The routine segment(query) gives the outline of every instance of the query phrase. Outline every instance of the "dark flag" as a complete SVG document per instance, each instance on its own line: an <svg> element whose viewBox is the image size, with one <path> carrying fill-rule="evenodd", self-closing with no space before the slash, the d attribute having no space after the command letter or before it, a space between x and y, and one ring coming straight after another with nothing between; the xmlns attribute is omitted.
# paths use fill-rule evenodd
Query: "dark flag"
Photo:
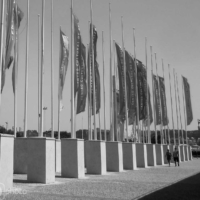
<svg viewBox="0 0 200 200"><path fill-rule="evenodd" d="M141 120L145 119L147 115L147 111L146 107L147 103L146 104L147 98L147 87L146 74L146 70L144 66L141 61L138 61L137 67L137 71L138 87L138 94L139 110L139 120Z"/></svg>
<svg viewBox="0 0 200 200"><path fill-rule="evenodd" d="M156 120L156 125L162 124L161 123L161 112L160 108L161 109L159 97L159 90L157 76L153 75L154 91L155 106Z"/></svg>
<svg viewBox="0 0 200 200"><path fill-rule="evenodd" d="M78 91L77 100L77 114L81 113L81 112L85 111L86 102L87 92L86 75L86 49L84 45L82 43L81 45L81 55L80 72L80 78Z"/></svg>
<svg viewBox="0 0 200 200"><path fill-rule="evenodd" d="M117 58L117 62L119 78L119 100L120 104L119 115L120 121L124 122L125 118L125 88L124 71L124 63L123 52L120 46L116 43L115 42L116 50Z"/></svg>
<svg viewBox="0 0 200 200"><path fill-rule="evenodd" d="M128 110L129 124L133 124L133 120L135 115L136 115L136 99L135 82L135 63L133 59L127 51L125 51L126 67L126 72L127 88L127 92Z"/></svg>
<svg viewBox="0 0 200 200"><path fill-rule="evenodd" d="M96 59L97 59L97 43L98 35L96 29L96 28L93 24L93 47L92 48L92 46L92 42L90 40L90 44L88 56L88 74L89 80L90 90L87 91L90 92L91 92L91 103L92 115L94 115L93 110L93 90L94 92L93 85L93 75L92 62L94 65L94 69L95 81L95 90L96 110L96 114L98 113L101 105L101 101L100 86L100 81L99 66ZM94 64L93 62L92 58L93 58L94 55ZM90 24L90 31L92 27ZM92 56L92 49L93 48L93 54ZM91 31L89 32L91 33Z"/></svg>
<svg viewBox="0 0 200 200"><path fill-rule="evenodd" d="M168 124L168 119L167 112L166 97L165 86L164 82L164 78L160 77L159 76L160 91L161 104L162 114L163 126L169 125Z"/></svg>
<svg viewBox="0 0 200 200"><path fill-rule="evenodd" d="M186 78L182 76L183 80L183 83L185 95L185 103L186 109L187 121L187 125L188 125L192 122L193 118L192 106L191 101L190 86Z"/></svg>
<svg viewBox="0 0 200 200"><path fill-rule="evenodd" d="M69 52L69 45L68 38L60 29L60 55L59 72L59 93L61 104L62 102L62 94L64 86L66 74L68 68Z"/></svg>

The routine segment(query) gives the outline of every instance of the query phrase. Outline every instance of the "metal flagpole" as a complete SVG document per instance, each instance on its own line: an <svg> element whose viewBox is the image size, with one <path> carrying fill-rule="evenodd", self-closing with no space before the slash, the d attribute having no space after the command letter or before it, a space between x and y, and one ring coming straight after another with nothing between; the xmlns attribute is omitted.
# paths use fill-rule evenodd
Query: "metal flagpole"
<svg viewBox="0 0 200 200"><path fill-rule="evenodd" d="M27 0L27 21L26 38L26 59L25 76L25 97L24 114L24 137L26 137L27 125L27 104L28 88L28 71L29 53L28 55L29 51L29 0ZM15 66L16 68L15 73L17 73L18 69L18 65L17 62ZM16 9L18 9L17 7L17 3L16 5ZM17 93L16 91L15 89L15 93ZM17 45L18 47L18 44ZM18 61L18 58L17 59ZM16 79L15 80L16 82ZM15 128L16 130L16 127Z"/></svg>
<svg viewBox="0 0 200 200"><path fill-rule="evenodd" d="M106 98L105 95L105 56L104 51L105 53L104 48L104 33L102 30L102 52L103 66L103 88L104 102L104 138L106 142L106 112L105 101L106 103L105 98Z"/></svg>
<svg viewBox="0 0 200 200"><path fill-rule="evenodd" d="M145 36L145 53L146 67L146 79L147 87L146 85L147 89L147 133L148 139L147 143L151 143L151 137L150 126L150 122L149 107L149 102L148 87L148 75L147 60L147 39Z"/></svg>
<svg viewBox="0 0 200 200"><path fill-rule="evenodd" d="M82 140L83 138L83 115L82 117Z"/></svg>
<svg viewBox="0 0 200 200"><path fill-rule="evenodd" d="M164 136L163 138L163 119L161 105L160 89L160 84L157 69L157 61L156 54L155 52L155 56L156 68L157 77L158 85L158 93L160 105L160 109L161 119L160 129L161 135L161 143L162 145L164 141L163 140Z"/></svg>
<svg viewBox="0 0 200 200"><path fill-rule="evenodd" d="M92 68L93 84L93 106L94 122L94 139L97 140L96 124L96 99L95 84L95 74L94 69L95 71L94 62L94 51L93 47L94 49L93 38L93 15L92 4L92 0L90 0L90 9L91 25L91 44L92 60Z"/></svg>
<svg viewBox="0 0 200 200"><path fill-rule="evenodd" d="M127 109L128 111L127 106L127 94L126 79L126 68L125 53L124 41L124 37L123 22L123 17L121 17L121 21L122 35L122 44L123 54L123 58L124 64L123 62L124 66L124 83L125 81L124 85L125 95L124 93L125 97L125 109L126 125L126 138L128 143L128 116Z"/></svg>
<svg viewBox="0 0 200 200"><path fill-rule="evenodd" d="M43 86L44 70L44 18L45 12L44 14L45 10L45 0L43 0L42 3L42 22L41 39L41 81L40 98L40 117L41 115L40 122L40 137L43 137Z"/></svg>
<svg viewBox="0 0 200 200"><path fill-rule="evenodd" d="M0 67L1 65L0 72L0 91L2 86L1 84L2 74L2 73L3 53L4 41L3 43L4 39L4 27L5 11L5 1L3 0L1 0L1 30L0 45L1 45L0 48ZM1 91L0 93L0 108L1 106Z"/></svg>
<svg viewBox="0 0 200 200"><path fill-rule="evenodd" d="M60 140L60 119L61 105L61 94L60 79L60 67L59 65L58 74L58 140ZM61 28L60 26L60 30L61 32ZM60 53L61 55L61 52Z"/></svg>
<svg viewBox="0 0 200 200"><path fill-rule="evenodd" d="M141 134L139 126L139 109L138 94L138 86L137 73L137 69L136 54L136 49L135 34L135 28L133 28L133 34L134 50L134 56L135 72L135 76L136 74L135 80L135 84L136 90L135 88L136 92L136 110L137 108L136 115L137 116L136 118L137 124L136 122L138 129L138 138L140 143L140 134Z"/></svg>
<svg viewBox="0 0 200 200"><path fill-rule="evenodd" d="M75 110L74 105L74 69L73 54L74 47L73 44L74 46L73 30L73 0L71 0L71 138L75 138L75 133L74 128L75 130L74 123L74 108Z"/></svg>
<svg viewBox="0 0 200 200"><path fill-rule="evenodd" d="M178 113L177 99L177 94L176 87L175 74L175 69L173 69L174 78L174 82L175 96L176 108L177 122L178 138L178 144L180 144L180 140L179 127Z"/></svg>
<svg viewBox="0 0 200 200"><path fill-rule="evenodd" d="M114 125L112 120L113 106L113 102L112 98L113 100L112 92L113 94L112 89L113 80L112 77L112 34L111 19L111 5L109 2L109 33L110 37L109 35L110 39L109 37L110 41L110 127L111 141L114 141L114 134L113 125Z"/></svg>
<svg viewBox="0 0 200 200"><path fill-rule="evenodd" d="M155 143L157 144L158 143L157 140L157 136L156 121L156 116L155 105L155 101L154 97L155 99L154 92L154 84L153 69L153 59L152 50L152 46L150 46L151 56L151 68L152 82L152 87L153 101L153 107L154 107L153 111L154 117L154 122L155 136Z"/></svg>
<svg viewBox="0 0 200 200"><path fill-rule="evenodd" d="M183 76L182 78L182 90L183 102L184 116L185 126L186 140L186 144L188 144L187 137L187 127L186 114L186 106L185 102L184 89L183 80Z"/></svg>
<svg viewBox="0 0 200 200"><path fill-rule="evenodd" d="M54 74L53 65L54 67L53 62L53 0L51 0L51 137L54 138Z"/></svg>
<svg viewBox="0 0 200 200"><path fill-rule="evenodd" d="M100 107L99 109L99 135L100 133L99 139L102 140L101 129L101 118Z"/></svg>
<svg viewBox="0 0 200 200"><path fill-rule="evenodd" d="M170 64L168 64L169 76L170 91L171 105L171 111L172 117L172 121L173 135L174 145L176 145L176 141L175 134L174 126L173 111L173 105L172 96L171 92L172 94L171 89L171 81L170 68Z"/></svg>
<svg viewBox="0 0 200 200"><path fill-rule="evenodd" d="M180 106L180 100L179 93L178 82L177 73L176 75L177 88L178 100L179 107L179 111L180 117L179 115L180 119L181 130L182 136L182 144L184 144L183 130L182 125L181 111Z"/></svg>
<svg viewBox="0 0 200 200"><path fill-rule="evenodd" d="M40 131L40 16L38 13L38 134Z"/></svg>

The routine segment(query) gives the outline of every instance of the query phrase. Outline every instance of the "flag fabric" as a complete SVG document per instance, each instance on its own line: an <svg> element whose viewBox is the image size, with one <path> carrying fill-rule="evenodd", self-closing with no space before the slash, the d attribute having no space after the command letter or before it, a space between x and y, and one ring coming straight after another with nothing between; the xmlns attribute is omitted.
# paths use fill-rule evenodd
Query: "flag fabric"
<svg viewBox="0 0 200 200"><path fill-rule="evenodd" d="M157 76L153 75L154 92L155 105L156 121L156 125L162 124L161 123L161 109L159 95L159 90Z"/></svg>
<svg viewBox="0 0 200 200"><path fill-rule="evenodd" d="M81 43L81 55L80 72L80 78L78 91L77 100L77 114L81 113L81 112L85 111L86 102L87 92L86 74L86 50L85 46Z"/></svg>
<svg viewBox="0 0 200 200"><path fill-rule="evenodd" d="M187 125L190 125L191 121L192 123L193 117L192 106L191 101L190 86L187 80L188 79L182 76L183 80L184 91L185 95L185 101L186 111L187 121Z"/></svg>
<svg viewBox="0 0 200 200"><path fill-rule="evenodd" d="M165 87L164 78L159 76L160 92L161 103L162 115L162 120L163 126L164 126L168 125L169 121L168 120L167 111L166 96Z"/></svg>
<svg viewBox="0 0 200 200"><path fill-rule="evenodd" d="M119 102L120 106L119 113L119 117L121 122L124 122L125 118L125 87L124 70L124 63L123 52L120 46L116 43L115 43L117 58L117 62L119 78Z"/></svg>
<svg viewBox="0 0 200 200"><path fill-rule="evenodd" d="M138 60L137 67L137 71L138 87L138 94L139 110L139 120L141 120L145 119L147 115L147 111L146 107L147 103L147 87L146 74L146 70L144 66L141 61Z"/></svg>
<svg viewBox="0 0 200 200"><path fill-rule="evenodd" d="M98 63L96 59L97 59L97 42L98 36L97 31L95 26L91 27L91 23L90 25L90 35L91 33L91 28L93 32L93 41L91 41L90 42L88 56L88 76L89 80L90 90L88 90L90 96L90 92L91 94L91 102L92 115L94 115L93 110L93 91L94 93L93 84L93 75L92 62L94 65L94 69L95 81L95 98L96 104L95 102L96 110L96 114L98 113L101 106L101 102L100 85L100 80L99 67ZM92 53L92 49L93 48L93 56ZM94 59L94 64L93 62L93 57ZM93 43L93 47L92 47L92 43ZM90 39L91 40L91 36Z"/></svg>
<svg viewBox="0 0 200 200"><path fill-rule="evenodd" d="M66 73L68 68L69 52L69 43L68 38L62 31L61 29L60 31L60 53L59 70L59 91L58 91L59 93L60 101L62 101L62 94L64 86L66 75Z"/></svg>
<svg viewBox="0 0 200 200"><path fill-rule="evenodd" d="M136 114L136 99L135 76L135 64L134 60L126 50L125 52L126 66L127 88L127 94L128 106L128 110L129 124L133 124L133 119Z"/></svg>

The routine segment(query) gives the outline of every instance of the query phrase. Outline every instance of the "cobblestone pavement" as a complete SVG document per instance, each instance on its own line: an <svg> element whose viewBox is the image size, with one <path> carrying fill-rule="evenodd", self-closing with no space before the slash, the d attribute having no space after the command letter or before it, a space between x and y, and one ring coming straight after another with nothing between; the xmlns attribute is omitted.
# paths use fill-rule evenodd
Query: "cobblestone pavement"
<svg viewBox="0 0 200 200"><path fill-rule="evenodd" d="M118 173L113 172L109 172L105 175L102 176L98 175L88 175L83 179L76 179L62 178L59 173L56 176L56 184L43 184L27 183L26 178L27 180L27 175L14 175L14 186L15 190L10 193L0 197L0 199L13 200L20 200L25 199L30 200L34 199L49 200L58 200L63 199L68 200L84 199L82 200L99 199L137 199L147 194L172 184L176 182L200 172L200 159L193 159L195 160L182 163L180 167L174 167L173 163L171 167L165 166L151 167L144 169L141 168L137 170L133 171L126 171Z"/></svg>

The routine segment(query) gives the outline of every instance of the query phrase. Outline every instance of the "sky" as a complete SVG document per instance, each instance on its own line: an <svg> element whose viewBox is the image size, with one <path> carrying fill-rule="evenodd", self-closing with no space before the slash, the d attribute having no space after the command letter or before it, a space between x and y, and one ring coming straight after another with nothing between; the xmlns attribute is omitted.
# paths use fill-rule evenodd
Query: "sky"
<svg viewBox="0 0 200 200"><path fill-rule="evenodd" d="M109 61L110 57L109 48L109 1L111 5L112 31L112 38L122 46L121 16L123 16L124 36L125 49L134 55L133 34L133 28L135 28L136 46L136 55L138 59L145 63L145 37L147 37L147 56L148 80L151 90L151 62L150 45L153 49L153 54L157 53L158 74L163 77L162 64L162 58L164 61L164 71L168 111L169 127L172 128L172 116L171 111L168 68L168 64L170 64L171 70L171 76L174 122L175 128L177 128L176 111L174 95L174 86L172 70L174 68L177 73L180 99L181 116L182 128L185 129L185 125L183 109L182 86L181 75L185 76L190 84L193 113L193 122L186 128L189 130L197 130L197 119L200 118L200 91L199 93L200 82L199 78L200 72L200 42L199 38L200 34L200 28L199 24L200 14L199 10L200 6L200 0L112 0L93 0L93 22L97 29L98 34L97 51L101 82L103 82L102 47L102 31L104 31L105 63L106 105L106 128L109 129L110 118L109 117L109 69ZM38 13L41 17L42 7L42 0L30 0L29 45L28 80L28 94L27 129L34 130L38 130ZM53 57L54 79L54 122L55 130L58 130L58 80L59 58L59 30L60 26L65 34L69 37L69 42L71 46L70 15L70 8L71 0L54 0L53 25ZM17 0L18 5L24 13L24 17L21 23L19 31L19 58L17 110L17 127L23 128L24 111L25 77L26 37L27 11L27 0ZM48 108L45 112L44 125L44 130L49 130L51 127L51 0L46 0L45 11L45 33L44 66L45 70L44 81L44 96L43 105ZM5 126L5 122L9 122L7 127L11 129L14 123L14 99L11 76L12 74L12 66L6 73L6 80L2 95L1 107L0 124ZM79 23L83 42L86 46L89 42L89 36L88 21L90 21L90 0L74 0L74 12L79 19ZM71 112L70 96L71 92L70 86L71 76L71 62L69 58L69 62L63 94L63 102L64 108L61 113L60 122L61 130L65 130L70 132L71 128L70 124ZM78 130L82 128L87 129L87 107L86 111L76 116L76 129ZM103 127L103 91L101 91L101 100L102 104L101 113L101 127ZM155 59L153 59L154 71L155 74ZM97 127L99 127L99 121L97 116Z"/></svg>

